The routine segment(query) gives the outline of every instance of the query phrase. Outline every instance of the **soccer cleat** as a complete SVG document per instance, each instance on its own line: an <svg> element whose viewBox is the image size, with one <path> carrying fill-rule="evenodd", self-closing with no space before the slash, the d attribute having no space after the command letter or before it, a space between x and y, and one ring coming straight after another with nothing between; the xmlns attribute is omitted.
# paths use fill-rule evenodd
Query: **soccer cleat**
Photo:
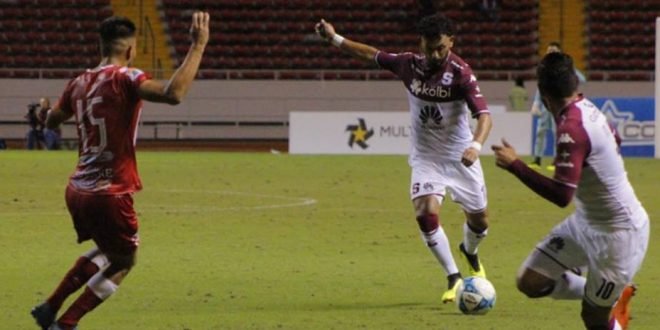
<svg viewBox="0 0 660 330"><path fill-rule="evenodd" d="M466 262L468 266L470 275L475 276L486 278L486 274L485 269L481 263L479 259L477 254L472 255L472 254L467 253L462 242L459 246L459 251L463 258Z"/></svg>
<svg viewBox="0 0 660 330"><path fill-rule="evenodd" d="M442 297L442 301L443 303L454 302L456 299L457 292L459 287L462 285L463 281L460 277L455 278L453 284L452 284L450 279L450 282L449 289L443 293Z"/></svg>
<svg viewBox="0 0 660 330"><path fill-rule="evenodd" d="M551 171L549 172L554 172L556 168L554 165L548 165L546 168L546 170Z"/></svg>
<svg viewBox="0 0 660 330"><path fill-rule="evenodd" d="M620 295L618 300L615 304L611 311L610 317L615 319L619 324L623 330L626 330L630 319L630 305L631 299L634 295L638 287L632 284L625 287Z"/></svg>
<svg viewBox="0 0 660 330"><path fill-rule="evenodd" d="M31 310L31 314L35 320L42 330L48 330L55 321L56 314L46 302L38 305Z"/></svg>
<svg viewBox="0 0 660 330"><path fill-rule="evenodd" d="M46 330L65 330L65 328L63 328L56 322L55 322ZM73 330L78 330L78 329L77 325L70 329Z"/></svg>

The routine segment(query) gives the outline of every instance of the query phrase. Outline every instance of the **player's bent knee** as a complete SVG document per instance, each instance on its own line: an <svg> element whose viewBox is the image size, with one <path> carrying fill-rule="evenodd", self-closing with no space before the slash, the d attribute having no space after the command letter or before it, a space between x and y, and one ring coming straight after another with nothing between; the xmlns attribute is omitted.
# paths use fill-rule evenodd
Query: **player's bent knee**
<svg viewBox="0 0 660 330"><path fill-rule="evenodd" d="M425 233L430 233L434 231L439 227L439 223L438 216L437 214L429 213L421 215L420 215L416 217L420 230Z"/></svg>
<svg viewBox="0 0 660 330"><path fill-rule="evenodd" d="M135 266L136 262L136 254L124 255L116 255L108 254L107 257L110 263L108 270L110 272L114 271L117 272L123 270L129 270Z"/></svg>
<svg viewBox="0 0 660 330"><path fill-rule="evenodd" d="M482 232L488 229L489 226L487 212L486 210L480 212L474 213L467 213L467 222L471 229L476 232Z"/></svg>
<svg viewBox="0 0 660 330"><path fill-rule="evenodd" d="M516 279L516 284L519 291L525 295L530 298L539 298L547 296L553 291L555 285L555 281L544 276L530 269L525 269Z"/></svg>

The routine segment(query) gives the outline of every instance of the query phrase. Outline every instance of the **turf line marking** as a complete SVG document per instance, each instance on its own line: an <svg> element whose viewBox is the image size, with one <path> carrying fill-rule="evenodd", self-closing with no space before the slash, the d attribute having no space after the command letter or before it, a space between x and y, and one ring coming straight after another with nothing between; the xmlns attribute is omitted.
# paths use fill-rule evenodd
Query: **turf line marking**
<svg viewBox="0 0 660 330"><path fill-rule="evenodd" d="M166 206L152 205L146 205L140 209L147 209L151 211L167 211L175 213L180 212L191 212L180 210L188 208L193 209L195 212L212 211L225 211L248 210L258 210L284 208L297 207L302 207L316 204L318 200L308 197L292 197L276 195L261 194L224 190L197 190L175 189L167 189L163 190L151 190L156 192L177 193L198 193L224 195L246 196L253 197L259 197L284 200L293 201L289 203L277 204L269 204L253 206L222 207L204 206L194 205L176 206L170 205ZM179 210L171 210L163 209L163 208L173 207Z"/></svg>

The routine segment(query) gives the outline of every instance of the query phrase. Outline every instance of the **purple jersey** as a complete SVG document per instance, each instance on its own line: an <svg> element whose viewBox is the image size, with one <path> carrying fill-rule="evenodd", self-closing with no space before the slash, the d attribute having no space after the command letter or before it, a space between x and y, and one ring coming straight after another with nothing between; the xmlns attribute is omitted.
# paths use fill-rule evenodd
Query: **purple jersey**
<svg viewBox="0 0 660 330"><path fill-rule="evenodd" d="M413 166L417 160L449 160L460 161L463 153L469 146L473 138L469 123L468 113L474 117L483 113L489 113L486 102L480 91L476 78L468 64L456 55L450 52L440 68L431 75L425 74L428 66L426 57L410 53L392 54L382 52L378 52L375 57L377 64L397 75L402 81L407 89L411 116L412 140L412 148L409 162Z"/></svg>

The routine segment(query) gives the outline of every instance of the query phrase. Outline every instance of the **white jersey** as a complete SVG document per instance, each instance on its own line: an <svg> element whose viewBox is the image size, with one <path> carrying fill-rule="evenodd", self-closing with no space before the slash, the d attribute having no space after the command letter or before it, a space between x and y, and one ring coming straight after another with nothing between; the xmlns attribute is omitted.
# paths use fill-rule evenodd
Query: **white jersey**
<svg viewBox="0 0 660 330"><path fill-rule="evenodd" d="M593 225L617 228L639 227L645 222L646 215L629 182L619 150L620 141L604 116L597 107L585 98L581 98L568 106L557 119L557 155L555 159L556 172L555 178L560 181L577 187L575 201L577 214Z"/></svg>
<svg viewBox="0 0 660 330"><path fill-rule="evenodd" d="M479 89L476 78L473 74L471 68L457 55L450 53L440 69L429 75L427 72L428 65L425 57L410 53L394 54L378 52L375 59L380 66L393 72L403 81L408 93L412 129L411 142L412 149L409 160L412 167L419 161L435 161L439 160L460 161L463 154L474 138L469 124L469 114L475 117L483 113L489 113L486 103Z"/></svg>

